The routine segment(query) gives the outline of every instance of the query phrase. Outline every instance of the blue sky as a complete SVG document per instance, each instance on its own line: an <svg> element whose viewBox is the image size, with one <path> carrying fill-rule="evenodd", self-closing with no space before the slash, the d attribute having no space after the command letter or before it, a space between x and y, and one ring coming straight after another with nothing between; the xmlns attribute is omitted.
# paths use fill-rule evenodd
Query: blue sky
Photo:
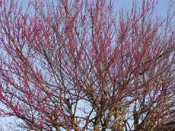
<svg viewBox="0 0 175 131"><path fill-rule="evenodd" d="M157 5L156 10L159 15L166 16L166 15L168 8L169 4L169 0L158 0L158 4ZM129 9L133 6L132 5L133 0L116 0L115 5L115 9L123 8L123 7L127 9ZM141 5L142 1L143 0L137 0L140 5Z"/></svg>
<svg viewBox="0 0 175 131"><path fill-rule="evenodd" d="M158 2L156 9L158 14L163 15L161 16L166 16L167 10L168 10L169 0L157 0ZM123 7L127 9L129 9L133 6L132 5L133 0L114 0L115 2L114 8L118 11L118 9L123 8ZM27 1L30 1L28 0L21 0L19 1L23 1L25 9L27 6ZM140 4L141 6L142 0L137 0L138 4ZM174 8L175 10L175 5Z"/></svg>

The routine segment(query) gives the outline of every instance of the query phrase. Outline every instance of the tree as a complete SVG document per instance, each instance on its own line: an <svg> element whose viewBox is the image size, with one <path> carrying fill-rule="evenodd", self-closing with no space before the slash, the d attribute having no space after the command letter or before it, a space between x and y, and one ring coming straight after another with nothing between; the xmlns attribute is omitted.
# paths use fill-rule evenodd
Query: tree
<svg viewBox="0 0 175 131"><path fill-rule="evenodd" d="M173 119L175 115L174 95L175 77L175 32L173 23L174 15L169 11L166 18L159 17L154 11L157 1L155 0L143 0L142 7L138 6L137 1L133 1L133 5L131 10L121 10L118 18L115 13L113 1L101 0L29 0L28 6L25 10L23 6L19 1L13 0L1 0L0 3L0 62L0 101L3 106L0 106L0 113L2 117L11 116L15 116L24 122L25 128L38 131L75 130L75 131L86 130L104 131L110 129L113 131L127 131L131 130L138 131L146 130L153 131L160 129L160 127Z"/></svg>

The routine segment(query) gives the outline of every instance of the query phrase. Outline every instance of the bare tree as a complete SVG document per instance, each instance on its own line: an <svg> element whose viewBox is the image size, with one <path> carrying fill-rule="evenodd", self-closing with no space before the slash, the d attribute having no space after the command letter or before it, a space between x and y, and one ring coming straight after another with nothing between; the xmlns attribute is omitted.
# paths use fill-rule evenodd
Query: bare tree
<svg viewBox="0 0 175 131"><path fill-rule="evenodd" d="M50 131L69 130L81 131L88 130L103 131L110 129L113 131L141 131L145 130L150 131L155 131L174 118L174 109L175 63L175 33L173 22L174 16L170 11L165 19L160 17L153 11L158 1L154 0L143 0L141 9L134 0L132 10L120 10L119 17L115 14L114 7L114 2L111 0L53 0L29 0L28 8L24 9L23 5L19 1L13 0L1 0L0 3L0 70L0 101L3 105L3 108L0 107L0 116L15 116L22 120L25 125L28 129L39 131Z"/></svg>

